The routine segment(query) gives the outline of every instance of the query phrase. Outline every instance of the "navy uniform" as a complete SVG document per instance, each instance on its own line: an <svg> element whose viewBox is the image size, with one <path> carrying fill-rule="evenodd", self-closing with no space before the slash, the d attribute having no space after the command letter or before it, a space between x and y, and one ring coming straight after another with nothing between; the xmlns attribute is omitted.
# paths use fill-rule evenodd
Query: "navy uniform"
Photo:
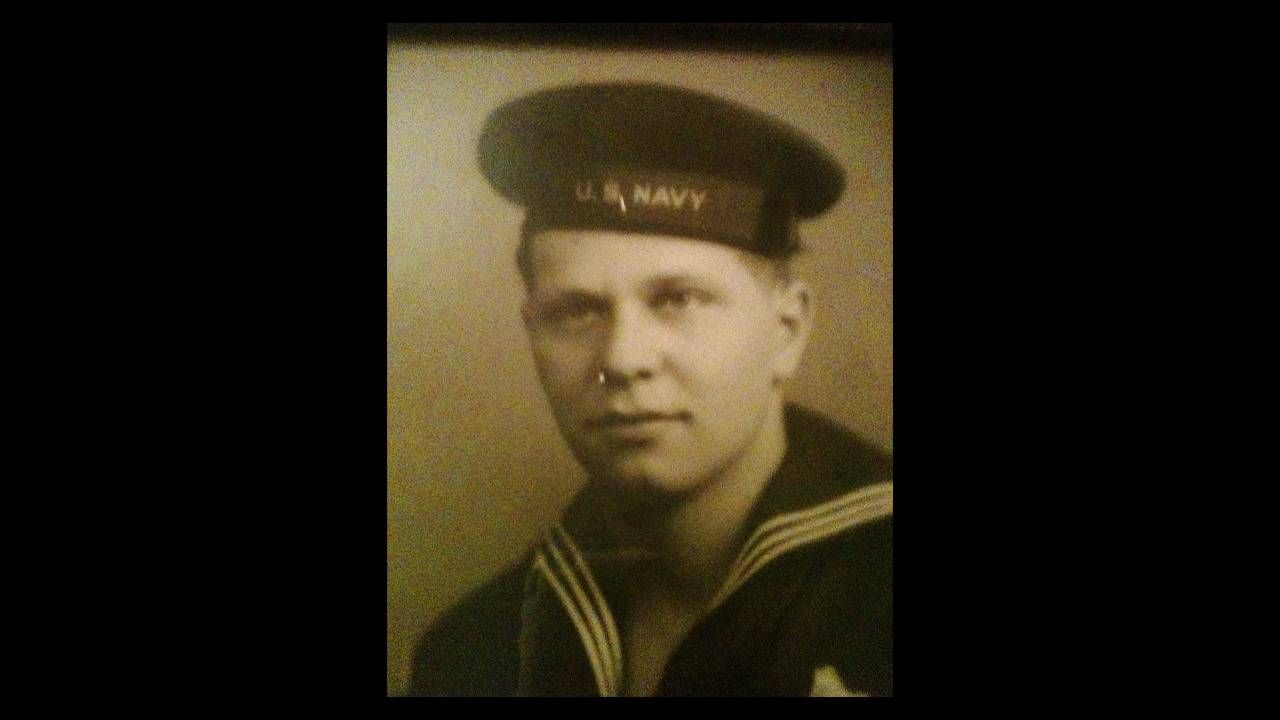
<svg viewBox="0 0 1280 720"><path fill-rule="evenodd" d="M611 84L558 88L509 103L491 115L480 142L480 165L495 189L528 208L524 233L550 227L623 230L684 236L732 245L769 258L787 258L798 249L795 221L824 212L843 190L843 172L823 148L790 127L747 108L701 93L655 85ZM707 610L668 660L655 694L674 696L892 695L892 458L820 415L791 404L785 410L786 452L744 524L734 562ZM410 694L425 696L610 696L624 694L626 653L618 634L628 611L628 579L639 560L614 541L597 495L590 484L521 564L483 586L447 613L427 632L416 650Z"/></svg>

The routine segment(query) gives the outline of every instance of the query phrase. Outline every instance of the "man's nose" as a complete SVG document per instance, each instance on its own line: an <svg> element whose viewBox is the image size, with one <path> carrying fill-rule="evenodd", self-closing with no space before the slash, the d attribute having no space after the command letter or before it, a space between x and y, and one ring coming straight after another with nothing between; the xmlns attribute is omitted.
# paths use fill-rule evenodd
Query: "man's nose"
<svg viewBox="0 0 1280 720"><path fill-rule="evenodd" d="M600 363L601 380L609 384L624 384L653 377L659 368L663 337L662 328L644 309L620 307L616 309L608 338L604 346Z"/></svg>

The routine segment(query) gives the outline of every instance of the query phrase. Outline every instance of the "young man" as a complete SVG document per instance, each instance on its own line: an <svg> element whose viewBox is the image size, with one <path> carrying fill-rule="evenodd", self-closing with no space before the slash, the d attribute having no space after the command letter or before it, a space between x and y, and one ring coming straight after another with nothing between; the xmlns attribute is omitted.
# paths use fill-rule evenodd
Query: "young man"
<svg viewBox="0 0 1280 720"><path fill-rule="evenodd" d="M508 104L492 114L480 141L480 165L495 189L528 209L517 258L528 293L522 312L542 383L562 434L588 475L588 485L526 562L472 594L428 631L416 653L412 693L424 695L892 695L891 459L829 421L784 402L782 384L796 370L810 331L813 301L809 288L789 274L788 260L798 249L795 221L825 212L843 189L843 173L826 151L781 122L711 96L663 86L612 83L549 90Z"/></svg>

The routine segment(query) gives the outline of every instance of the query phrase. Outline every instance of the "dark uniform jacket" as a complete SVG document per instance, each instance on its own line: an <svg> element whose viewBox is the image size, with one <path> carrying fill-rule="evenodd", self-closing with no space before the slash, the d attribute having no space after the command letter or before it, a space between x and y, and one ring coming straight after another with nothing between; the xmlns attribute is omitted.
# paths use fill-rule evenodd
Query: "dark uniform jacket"
<svg viewBox="0 0 1280 720"><path fill-rule="evenodd" d="M892 695L892 459L819 415L789 405L786 415L788 448L783 461L750 514L742 548L710 610L679 645L666 666L656 694L672 696L721 696ZM524 564L485 585L440 619L424 636L415 654L411 696L581 696L622 694L626 656L617 631L626 612L625 582L626 560L597 538L604 536L576 501Z"/></svg>

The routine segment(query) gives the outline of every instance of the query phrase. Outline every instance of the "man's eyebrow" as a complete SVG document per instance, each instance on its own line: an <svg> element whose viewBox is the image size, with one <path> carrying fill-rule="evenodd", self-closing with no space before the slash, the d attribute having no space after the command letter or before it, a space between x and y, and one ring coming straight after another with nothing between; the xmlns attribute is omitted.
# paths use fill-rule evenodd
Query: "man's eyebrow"
<svg viewBox="0 0 1280 720"><path fill-rule="evenodd" d="M545 302L564 303L607 303L607 297L603 294L576 287L559 288L553 287L541 289L534 294L535 301L540 300Z"/></svg>
<svg viewBox="0 0 1280 720"><path fill-rule="evenodd" d="M684 273L662 275L648 279L644 284L647 289L651 291L693 286L702 289L714 290L720 288L720 284L713 278L707 276Z"/></svg>

